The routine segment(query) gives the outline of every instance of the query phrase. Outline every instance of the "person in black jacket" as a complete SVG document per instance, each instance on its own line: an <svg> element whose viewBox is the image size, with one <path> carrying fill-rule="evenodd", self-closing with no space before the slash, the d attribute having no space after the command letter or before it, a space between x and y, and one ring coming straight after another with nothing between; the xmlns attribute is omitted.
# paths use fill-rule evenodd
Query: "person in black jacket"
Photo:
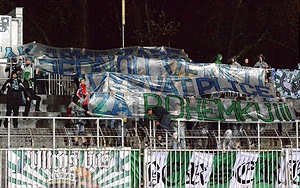
<svg viewBox="0 0 300 188"><path fill-rule="evenodd" d="M25 110L23 114L24 116L28 116L30 109L31 101L32 100L36 100L35 111L40 111L40 107L41 97L35 94L33 82L35 81L35 78L30 78L30 74L32 74L28 71L24 73L24 81L23 83L26 90L29 93L30 97L31 100L30 101L26 101L25 108Z"/></svg>
<svg viewBox="0 0 300 188"><path fill-rule="evenodd" d="M165 130L172 132L174 132L174 128L171 126L170 125L171 121L171 117L168 111L167 111L162 107L159 106L155 107L147 109L146 114L149 116L153 116L153 115L157 117L156 124L154 125L159 126Z"/></svg>
<svg viewBox="0 0 300 188"><path fill-rule="evenodd" d="M28 92L26 91L24 86L21 80L17 78L18 76L17 72L15 71L13 71L11 75L11 78L6 81L2 87L0 91L0 96L3 95L7 88L7 104L6 111L7 109L6 116L10 116L12 111L13 111L13 116L18 116L19 114L19 106L21 105L22 101L22 92L24 92L27 101L30 101L30 97ZM18 119L14 118L13 121L13 127L16 128L18 127ZM7 129L8 125L8 119L6 118L4 122L4 125Z"/></svg>
<svg viewBox="0 0 300 188"><path fill-rule="evenodd" d="M155 125L158 128L160 128L167 133L173 137L173 149L176 149L178 144L177 140L178 138L178 132L177 134L176 129L173 125L172 127L171 119L171 116L169 112L164 108L160 106L155 106L157 107L150 108L146 110L146 114L149 116L156 116ZM158 136L158 141L161 141L161 136Z"/></svg>

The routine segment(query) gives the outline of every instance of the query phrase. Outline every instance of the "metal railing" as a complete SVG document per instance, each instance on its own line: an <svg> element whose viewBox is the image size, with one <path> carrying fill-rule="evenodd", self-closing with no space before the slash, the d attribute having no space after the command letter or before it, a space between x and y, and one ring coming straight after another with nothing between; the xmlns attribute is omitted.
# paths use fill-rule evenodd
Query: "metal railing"
<svg viewBox="0 0 300 188"><path fill-rule="evenodd" d="M138 118L128 118L128 122L124 123L122 118L110 116L96 117L26 117L0 116L0 121L8 117L10 126L7 128L0 128L0 147L8 148L13 147L34 147L65 148L77 147L74 142L75 137L78 141L79 146L86 140L89 147L107 147L126 146L134 148L141 148L150 147L154 149L220 149L224 150L241 149L264 149L299 148L299 120L293 122L289 122L289 127L283 123L285 128L281 133L273 127L261 129L261 124L256 122L257 128L256 130L228 128L224 129L224 122L215 122L193 121L194 126L191 128L186 128L191 121L181 120L173 120L174 132L170 132L155 128L153 121L149 120L149 125L145 124L143 125L139 124ZM84 130L80 130L78 125L69 122L72 120L86 120L89 122L84 126ZM19 124L19 128L13 128L12 123L13 119L18 119ZM231 123L228 125L235 125L235 123Z"/></svg>

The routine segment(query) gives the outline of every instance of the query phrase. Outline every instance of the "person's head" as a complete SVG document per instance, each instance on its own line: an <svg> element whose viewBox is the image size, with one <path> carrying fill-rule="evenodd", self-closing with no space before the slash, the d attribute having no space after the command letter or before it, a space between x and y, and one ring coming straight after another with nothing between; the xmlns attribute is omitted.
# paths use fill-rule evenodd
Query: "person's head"
<svg viewBox="0 0 300 188"><path fill-rule="evenodd" d="M236 62L236 56L234 56L230 58L230 62L232 63Z"/></svg>
<svg viewBox="0 0 300 188"><path fill-rule="evenodd" d="M266 59L265 58L261 53L258 57L258 61L261 62L262 62Z"/></svg>
<svg viewBox="0 0 300 188"><path fill-rule="evenodd" d="M245 64L248 65L249 61L246 57L245 62Z"/></svg>
<svg viewBox="0 0 300 188"><path fill-rule="evenodd" d="M18 72L16 71L12 71L11 76L11 78L15 78L14 79L18 77Z"/></svg>
<svg viewBox="0 0 300 188"><path fill-rule="evenodd" d="M280 92L277 91L276 93L276 97L280 97L281 96Z"/></svg>
<svg viewBox="0 0 300 188"><path fill-rule="evenodd" d="M80 78L79 80L80 84L85 84L85 79L84 78Z"/></svg>
<svg viewBox="0 0 300 188"><path fill-rule="evenodd" d="M30 58L27 58L25 62L26 65L30 65L32 61Z"/></svg>
<svg viewBox="0 0 300 188"><path fill-rule="evenodd" d="M152 108L150 108L146 110L146 114L149 116L152 116L153 115Z"/></svg>
<svg viewBox="0 0 300 188"><path fill-rule="evenodd" d="M181 109L181 107L180 103L176 103L175 106L176 111L177 110Z"/></svg>
<svg viewBox="0 0 300 188"><path fill-rule="evenodd" d="M30 78L30 71L29 73L28 71L24 73L24 78L25 80L29 80Z"/></svg>

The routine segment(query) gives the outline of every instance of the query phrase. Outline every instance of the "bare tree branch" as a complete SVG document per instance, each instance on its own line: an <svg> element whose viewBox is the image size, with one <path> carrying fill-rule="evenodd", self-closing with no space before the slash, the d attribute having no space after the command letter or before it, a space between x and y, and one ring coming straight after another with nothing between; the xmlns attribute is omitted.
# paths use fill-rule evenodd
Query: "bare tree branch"
<svg viewBox="0 0 300 188"><path fill-rule="evenodd" d="M267 34L268 34L269 30L272 26L269 26L259 38L256 38L258 39L252 42L252 43L245 46L242 51L241 50L237 56L238 57L236 58L241 57L248 51L256 46L257 44L265 39Z"/></svg>
<svg viewBox="0 0 300 188"><path fill-rule="evenodd" d="M24 15L31 21L29 22L33 22L32 23L37 30L38 30L45 40L47 45L50 45L50 41L48 37L47 36L47 35L43 29L39 26L40 25L36 23L29 15L25 14Z"/></svg>
<svg viewBox="0 0 300 188"><path fill-rule="evenodd" d="M270 41L284 47L296 53L297 57L299 57L299 53L298 53L296 49L295 51L295 49L288 46L281 42L271 39L268 40Z"/></svg>

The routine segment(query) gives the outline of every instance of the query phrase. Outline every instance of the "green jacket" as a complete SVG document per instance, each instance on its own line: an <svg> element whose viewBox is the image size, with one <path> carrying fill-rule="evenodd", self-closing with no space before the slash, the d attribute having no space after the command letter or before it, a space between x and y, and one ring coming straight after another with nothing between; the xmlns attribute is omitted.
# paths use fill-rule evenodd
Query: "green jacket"
<svg viewBox="0 0 300 188"><path fill-rule="evenodd" d="M222 59L222 55L221 54L217 54L217 57L215 62L213 63L218 64L222 64L221 57Z"/></svg>

